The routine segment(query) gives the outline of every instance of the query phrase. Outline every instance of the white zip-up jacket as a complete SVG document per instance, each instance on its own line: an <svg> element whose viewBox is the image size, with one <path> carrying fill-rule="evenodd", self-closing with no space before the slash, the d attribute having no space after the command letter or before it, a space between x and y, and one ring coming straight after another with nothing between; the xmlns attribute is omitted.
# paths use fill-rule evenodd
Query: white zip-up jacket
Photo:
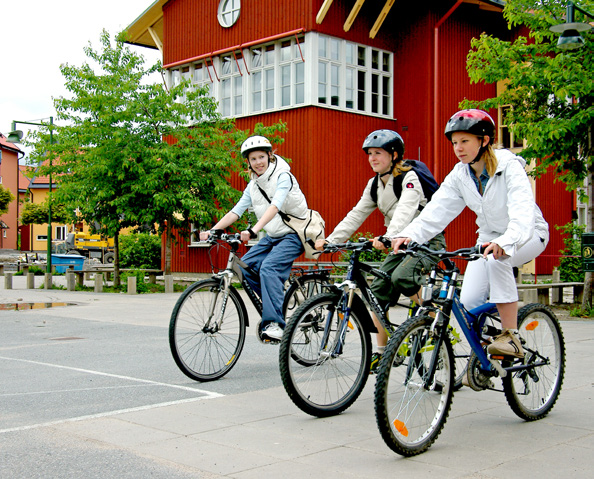
<svg viewBox="0 0 594 479"><path fill-rule="evenodd" d="M377 183L377 204L372 200L371 192L374 176L369 180L359 201L338 225L327 239L328 243L340 243L346 241L361 225L377 207L384 217L384 223L387 229L386 235L394 236L413 220L419 213L419 205L423 206L427 203L420 180L412 169L404 173L400 200L395 196L393 188L394 178L391 174L385 186L380 179Z"/></svg>
<svg viewBox="0 0 594 479"><path fill-rule="evenodd" d="M447 176L431 200L416 219L399 233L399 237L409 237L417 243L424 243L440 232L468 206L477 216L476 222L478 235L477 244L493 242L500 246L511 257L536 234L543 240L548 240L548 225L535 201L532 189L524 168L526 163L524 159L506 150L495 150L498 162L495 174L489 179L482 195L478 192L476 185L471 176L468 165L459 162Z"/></svg>
<svg viewBox="0 0 594 479"><path fill-rule="evenodd" d="M249 184L252 204L256 217L260 219L271 204L262 194L260 188L265 191L269 199L272 200L276 190L278 178L281 174L286 173L291 176L292 186L283 204L280 209L280 211L302 218L306 216L308 209L307 201L295 177L290 172L290 165L281 157L275 154L276 162L270 163L268 169L259 177L252 172L252 178ZM264 227L267 234L272 237L277 238L294 232L290 227L285 224L278 213Z"/></svg>

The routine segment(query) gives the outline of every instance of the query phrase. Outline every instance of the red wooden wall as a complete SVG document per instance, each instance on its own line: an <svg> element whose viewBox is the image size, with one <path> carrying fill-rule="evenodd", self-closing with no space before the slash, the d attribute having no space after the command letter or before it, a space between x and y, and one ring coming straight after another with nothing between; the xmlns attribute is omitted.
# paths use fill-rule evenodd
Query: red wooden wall
<svg viewBox="0 0 594 479"><path fill-rule="evenodd" d="M360 147L368 132L381 128L395 129L403 136L406 146L405 157L423 160L441 181L457 161L443 133L444 125L464 98L475 100L495 96L495 85L470 84L465 65L471 39L484 31L506 39L511 35L500 13L480 10L477 5L463 4L438 28L437 63L434 62L435 26L453 5L454 1L427 2L422 6L409 2L396 2L374 40L367 35L385 2L366 1L349 32L344 32L343 25L353 5L353 1L335 0L325 20L319 26L314 19L324 0L254 0L242 3L241 15L233 28L221 28L217 20L218 1L171 0L164 6L164 64L170 63L300 28L316 31L394 52L394 121L317 107L305 107L237 119L237 128L250 130L257 123L271 124L281 120L287 123L288 131L277 153L292 160L292 168L312 208L318 209L324 215L328 233L357 202L372 172ZM572 197L550 174L537 181L537 199L551 227L552 241L544 255L555 255L564 245L554 227L571 221ZM210 271L205 248L193 248L180 241L173 250L172 271L203 272ZM475 215L466 211L447 228L446 237L450 248L469 246L475 242ZM360 231L378 233L384 232L383 220L376 211L363 225ZM550 273L557 259L543 256L537 263L537 274ZM433 88L437 64L437 91ZM437 133L434 132L434 115L437 115ZM437 94L437 111L433 110Z"/></svg>

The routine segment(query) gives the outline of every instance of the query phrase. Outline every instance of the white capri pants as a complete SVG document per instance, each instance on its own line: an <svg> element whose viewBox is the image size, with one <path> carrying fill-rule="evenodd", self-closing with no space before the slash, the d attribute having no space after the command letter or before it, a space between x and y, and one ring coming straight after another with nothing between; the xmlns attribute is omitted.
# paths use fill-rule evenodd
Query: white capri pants
<svg viewBox="0 0 594 479"><path fill-rule="evenodd" d="M513 267L519 267L535 258L543 252L548 243L548 236L542 240L536 233L533 238L517 251L515 255L503 259L495 260L492 254L485 258L469 262L465 273L460 298L463 305L468 309L472 309L483 304L488 301L496 304L518 302L518 296L516 283L513 272Z"/></svg>

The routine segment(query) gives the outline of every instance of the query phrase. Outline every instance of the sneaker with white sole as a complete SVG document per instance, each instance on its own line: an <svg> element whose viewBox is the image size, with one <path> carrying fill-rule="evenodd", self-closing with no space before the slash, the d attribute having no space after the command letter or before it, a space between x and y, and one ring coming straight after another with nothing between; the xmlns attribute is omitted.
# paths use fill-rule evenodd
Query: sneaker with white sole
<svg viewBox="0 0 594 479"><path fill-rule="evenodd" d="M283 334L283 330L278 323L272 323L266 326L262 332L262 337L270 339L276 341L281 341Z"/></svg>
<svg viewBox="0 0 594 479"><path fill-rule="evenodd" d="M495 337L493 342L488 346L487 351L489 354L499 356L511 356L519 358L523 358L524 354L521 342L517 334L514 333L510 330L504 330L503 333Z"/></svg>

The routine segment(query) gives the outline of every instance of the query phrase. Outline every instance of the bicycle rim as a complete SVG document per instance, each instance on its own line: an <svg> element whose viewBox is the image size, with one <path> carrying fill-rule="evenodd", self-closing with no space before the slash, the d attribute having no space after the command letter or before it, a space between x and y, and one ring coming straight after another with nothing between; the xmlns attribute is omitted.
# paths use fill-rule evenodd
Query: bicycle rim
<svg viewBox="0 0 594 479"><path fill-rule="evenodd" d="M560 393L564 376L565 360L565 352L564 339L558 321L551 310L544 305L536 304L531 304L522 308L518 314L518 328L520 336L526 342L523 346L525 354L522 364L529 364L547 360L548 364L536 367L532 370L510 373L502 380L506 398L512 410L521 418L529 421L539 419L547 415L554 405Z"/></svg>
<svg viewBox="0 0 594 479"><path fill-rule="evenodd" d="M340 295L326 293L309 299L302 304L287 324L281 343L279 360L282 380L288 395L301 410L314 416L323 417L339 414L353 404L365 386L369 372L371 342L369 333L363 325L362 314L368 314L366 310L354 307L348 320L342 348L337 347L339 336L339 329L343 321L343 315L338 312L337 304L342 300ZM327 322L329 326L327 340L324 339L324 332Z"/></svg>
<svg viewBox="0 0 594 479"><path fill-rule="evenodd" d="M246 317L245 306L236 291L231 290L224 309L223 304L224 295L217 280L210 279L196 283L188 288L177 302L172 313L169 332L170 347L175 361L182 372L192 379L200 381L209 381L218 379L230 371L240 356L245 340ZM223 318L218 328L215 324L222 313Z"/></svg>
<svg viewBox="0 0 594 479"><path fill-rule="evenodd" d="M443 342L439 350L438 362L432 383L426 387L425 383L430 374L429 367L436 346L429 327L435 319L425 316L411 318L397 329L396 333L389 341L379 365L374 399L377 424L383 439L392 450L404 456L411 456L424 452L437 438L446 422L452 402L454 381L454 369L452 347L449 342Z"/></svg>
<svg viewBox="0 0 594 479"><path fill-rule="evenodd" d="M303 276L297 277L286 291L283 306L283 316L286 322L291 317L302 303L307 299L318 295L323 292L323 285L329 284L327 276L320 274L304 274Z"/></svg>

